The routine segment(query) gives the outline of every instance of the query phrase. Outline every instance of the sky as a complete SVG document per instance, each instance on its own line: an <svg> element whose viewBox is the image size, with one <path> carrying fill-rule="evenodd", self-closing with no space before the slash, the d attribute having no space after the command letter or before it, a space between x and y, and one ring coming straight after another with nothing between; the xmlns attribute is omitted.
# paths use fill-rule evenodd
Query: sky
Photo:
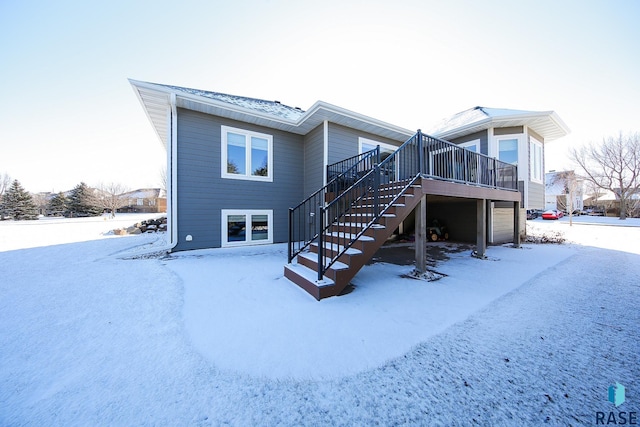
<svg viewBox="0 0 640 427"><path fill-rule="evenodd" d="M568 148L618 134L640 131L640 47L640 2L633 0L591 1L587 0L461 1L291 1L279 0L227 1L111 1L107 2L0 0L0 175L7 173L31 192L70 190L78 184L120 183L131 189L160 186L165 153L127 79L183 86L281 102L307 110L318 99L409 129L427 129L443 118L475 106L556 112L571 129L571 134L546 145L546 170L571 169L566 153Z"/></svg>

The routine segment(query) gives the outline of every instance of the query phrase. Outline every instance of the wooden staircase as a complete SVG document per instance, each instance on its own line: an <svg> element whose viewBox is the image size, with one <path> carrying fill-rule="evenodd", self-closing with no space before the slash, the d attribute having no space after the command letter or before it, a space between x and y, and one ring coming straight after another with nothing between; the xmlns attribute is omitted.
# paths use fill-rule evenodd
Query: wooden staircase
<svg viewBox="0 0 640 427"><path fill-rule="evenodd" d="M319 300L324 298L341 294L349 284L351 280L391 235L405 218L411 213L422 197L421 185L410 185L404 189L405 183L380 184L378 197L382 200L382 213L377 220L367 225L359 237L356 232L361 229L363 216L373 216L371 210L372 196L364 197L345 214L326 228L321 241L324 248L324 256L332 262L319 281L318 274L318 262L323 257L319 257L320 240L311 244L307 250L298 254L294 262L285 265L284 270L285 277L298 285ZM349 248L344 251L343 243L355 239ZM402 191L400 195L395 192Z"/></svg>
<svg viewBox="0 0 640 427"><path fill-rule="evenodd" d="M449 182L467 188L509 190L510 196L517 192L517 167L479 153L472 152L449 142L425 135L419 131L391 155L381 160L379 148L343 160L327 167L326 185L289 210L288 264L284 268L285 277L297 284L319 300L326 297L338 295L343 292L351 280L417 205L427 191L423 187L426 178L433 182ZM500 199L488 194L479 199Z"/></svg>

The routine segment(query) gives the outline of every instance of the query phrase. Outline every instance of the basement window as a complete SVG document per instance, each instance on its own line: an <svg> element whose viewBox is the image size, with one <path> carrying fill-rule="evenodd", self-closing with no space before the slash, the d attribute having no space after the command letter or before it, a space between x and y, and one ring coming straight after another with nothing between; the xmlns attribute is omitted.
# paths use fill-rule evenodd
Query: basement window
<svg viewBox="0 0 640 427"><path fill-rule="evenodd" d="M273 217L272 210L222 210L222 247L229 247L246 245L267 244L273 243Z"/></svg>
<svg viewBox="0 0 640 427"><path fill-rule="evenodd" d="M222 178L251 180L273 182L273 137L271 135L224 126L221 126L222 153L221 160L221 174Z"/></svg>

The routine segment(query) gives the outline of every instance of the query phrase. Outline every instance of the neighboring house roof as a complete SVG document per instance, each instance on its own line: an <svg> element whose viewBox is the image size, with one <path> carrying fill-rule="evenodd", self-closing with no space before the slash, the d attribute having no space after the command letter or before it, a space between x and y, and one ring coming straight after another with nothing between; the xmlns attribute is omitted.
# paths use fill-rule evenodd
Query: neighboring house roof
<svg viewBox="0 0 640 427"><path fill-rule="evenodd" d="M434 136L446 139L452 139L477 132L492 127L528 126L541 136L547 142L567 135L570 131L568 127L554 111L531 111L507 109L500 109L477 106L458 113L439 122L428 133Z"/></svg>
<svg viewBox="0 0 640 427"><path fill-rule="evenodd" d="M156 188L148 188L146 189L140 189L128 192L123 193L119 196L126 198L131 199L147 199L162 198L166 197L166 192L164 189Z"/></svg>
<svg viewBox="0 0 640 427"><path fill-rule="evenodd" d="M175 106L223 117L303 135L314 129L326 120L355 129L395 140L405 140L412 136L415 132L319 100L307 111L285 105L277 101L269 101L195 89L138 81L130 79L130 83L133 87L159 137L166 149L169 129L168 117L171 110L171 100L175 98Z"/></svg>

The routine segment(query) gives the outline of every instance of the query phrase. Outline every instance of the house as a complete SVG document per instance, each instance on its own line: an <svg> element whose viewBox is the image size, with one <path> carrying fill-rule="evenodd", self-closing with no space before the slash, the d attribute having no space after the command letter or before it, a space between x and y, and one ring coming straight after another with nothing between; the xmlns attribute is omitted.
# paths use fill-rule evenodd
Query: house
<svg viewBox="0 0 640 427"><path fill-rule="evenodd" d="M415 228L417 269L424 272L424 243L432 234L428 224L435 219L446 222L452 239L474 242L478 256L483 257L487 243L502 241L495 236L488 240L487 224L504 231L500 237L519 244L522 197L520 191L528 189L530 180L521 185L519 178L529 176L528 146L532 144L540 179L540 207L544 203L542 186L543 144L568 132L554 112L502 120L461 121L462 132L446 126L439 130L452 137L453 143L378 120L319 100L306 111L282 103L175 86L129 80L167 153L168 186L167 191L169 247L172 251L288 242L288 259L284 275L319 299L343 292L349 281L390 235L400 228ZM476 151L467 149L474 140Z"/></svg>
<svg viewBox="0 0 640 427"><path fill-rule="evenodd" d="M166 212L167 206L166 192L164 189L156 188L145 188L123 193L118 197L123 201L123 206L116 210L119 212L134 213L157 213Z"/></svg>
<svg viewBox="0 0 640 427"><path fill-rule="evenodd" d="M601 189L591 185L591 192L585 196L584 203L585 208L588 208L590 214L599 214L607 216L620 216L621 207L619 188L615 191ZM627 217L640 218L640 190L630 194L626 202L627 213Z"/></svg>
<svg viewBox="0 0 640 427"><path fill-rule="evenodd" d="M584 211L584 206L583 201L584 197L583 180L578 178L573 170L568 171L552 171L545 174L545 210L555 209L567 212Z"/></svg>
<svg viewBox="0 0 640 427"><path fill-rule="evenodd" d="M520 207L523 211L527 209L545 209L544 145L568 134L570 129L554 111L533 111L489 108L477 106L456 114L436 124L430 132L434 136L445 139L469 150L490 156L518 167L518 188L522 195ZM493 200L489 207L488 242L493 243L502 243L509 239L511 231L505 224L509 224L513 214L508 204ZM524 234L525 222L520 221L520 229ZM522 213L521 218L527 218Z"/></svg>

